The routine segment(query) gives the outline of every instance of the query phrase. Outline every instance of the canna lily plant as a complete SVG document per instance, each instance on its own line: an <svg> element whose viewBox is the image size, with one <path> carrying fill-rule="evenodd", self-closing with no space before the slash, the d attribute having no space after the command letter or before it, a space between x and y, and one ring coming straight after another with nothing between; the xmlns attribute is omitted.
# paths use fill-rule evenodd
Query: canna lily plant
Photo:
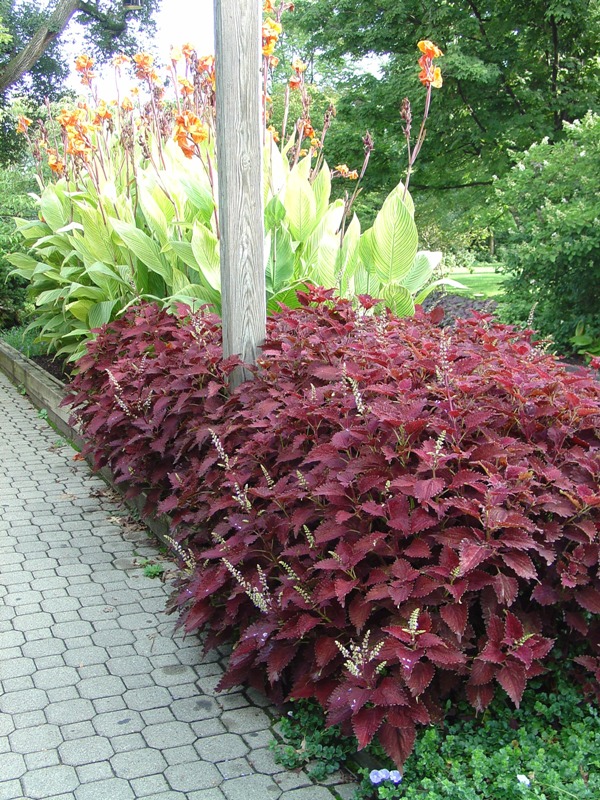
<svg viewBox="0 0 600 800"><path fill-rule="evenodd" d="M193 307L208 304L220 312L219 219L217 203L218 159L215 150L215 74L213 57L199 57L189 44L172 51L168 78L178 91L169 103L150 54L114 57L117 82L125 66L133 70L140 86L109 104L98 97L94 81L94 60L83 54L74 62L90 99L60 113L51 131L41 125L38 139L30 138L30 120L20 117L18 130L28 137L40 165L39 220L17 220L17 228L30 247L30 255L14 254L8 257L16 273L30 280L38 312L34 325L49 349L78 360L94 330L122 313L130 304L150 299L170 306L183 302ZM419 252L413 202L408 189L411 168L423 142L432 89L441 86L440 69L432 65L442 52L429 42L420 42L420 79L427 89L426 111L416 142L411 149L410 106L406 100L402 109L409 154L408 177L389 194L370 229L363 231L352 206L374 145L368 133L364 138L365 158L360 174L342 164L330 169L324 157L323 143L334 112L329 109L319 138L312 125L303 62L294 58L288 91L300 91L303 112L288 134L285 121L280 135L271 125L266 82L264 94L264 166L265 268L268 310L297 305L296 291L308 284L320 284L346 298L366 294L379 298L399 316L412 315L415 305L439 282L430 282L442 253ZM278 63L274 51L281 29L281 15L292 5L282 1L277 8L267 1L263 33L264 74ZM343 199L331 201L332 177L355 181L355 189Z"/></svg>

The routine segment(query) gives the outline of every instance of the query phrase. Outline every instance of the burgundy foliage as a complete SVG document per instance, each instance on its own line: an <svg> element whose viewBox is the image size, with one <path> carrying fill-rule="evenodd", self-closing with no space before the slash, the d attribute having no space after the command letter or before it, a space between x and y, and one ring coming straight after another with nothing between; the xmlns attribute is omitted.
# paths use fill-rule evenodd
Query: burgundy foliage
<svg viewBox="0 0 600 800"><path fill-rule="evenodd" d="M273 316L254 380L228 394L217 318L180 309L179 319L146 305L105 329L90 349L73 384L73 401L98 465L106 464L135 490L151 487L151 502L174 518L179 542L195 555L195 570L182 578L176 601L186 631L206 630L208 646L227 640L236 642L222 687L247 681L277 696L316 697L327 710L329 721L353 729L362 748L376 735L396 764L402 764L412 748L416 727L441 716L440 699L463 689L475 710L485 709L499 685L518 706L528 679L543 672L541 663L558 637L581 642L586 654L579 662L599 676L600 648L592 618L600 612L599 545L600 521L600 389L587 372L571 373L530 343L528 336L479 315L458 323L450 336L420 311L414 319L371 316L317 288L302 298L305 307Z"/></svg>

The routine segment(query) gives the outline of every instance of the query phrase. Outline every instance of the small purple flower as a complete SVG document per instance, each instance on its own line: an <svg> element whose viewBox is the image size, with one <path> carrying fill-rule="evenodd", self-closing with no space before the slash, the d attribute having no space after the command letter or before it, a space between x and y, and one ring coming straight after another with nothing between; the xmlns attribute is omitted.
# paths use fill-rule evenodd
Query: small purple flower
<svg viewBox="0 0 600 800"><path fill-rule="evenodd" d="M397 785L402 782L402 777L401 773L397 770L392 770L389 774L389 778L393 783Z"/></svg>
<svg viewBox="0 0 600 800"><path fill-rule="evenodd" d="M515 777L517 777L517 781L522 785L528 787L532 784L530 780L527 776L522 774L519 774Z"/></svg>
<svg viewBox="0 0 600 800"><path fill-rule="evenodd" d="M381 783L384 779L382 778L379 770L372 770L369 775L370 780L373 785L377 785Z"/></svg>
<svg viewBox="0 0 600 800"><path fill-rule="evenodd" d="M384 768L384 769L379 770L379 774L382 780L389 780L390 778L390 774L389 770L388 770Z"/></svg>

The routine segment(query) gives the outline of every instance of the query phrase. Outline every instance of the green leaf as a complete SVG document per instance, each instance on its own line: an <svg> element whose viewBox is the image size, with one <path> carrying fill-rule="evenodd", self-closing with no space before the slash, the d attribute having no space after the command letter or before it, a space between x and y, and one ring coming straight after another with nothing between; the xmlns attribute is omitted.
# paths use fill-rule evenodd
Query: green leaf
<svg viewBox="0 0 600 800"><path fill-rule="evenodd" d="M66 204L58 194L56 185L50 184L44 191L40 199L40 211L43 218L50 228L55 232L67 225L71 220Z"/></svg>
<svg viewBox="0 0 600 800"><path fill-rule="evenodd" d="M193 176L184 177L180 176L181 184L189 200L199 213L203 223L209 224L212 215L215 207L214 200L210 189L203 185L197 177Z"/></svg>
<svg viewBox="0 0 600 800"><path fill-rule="evenodd" d="M282 223L286 215L286 208L278 197L272 197L266 206L264 215L265 221L265 230L270 231Z"/></svg>
<svg viewBox="0 0 600 800"><path fill-rule="evenodd" d="M89 311L93 304L90 300L78 300L67 305L66 310L70 312L75 318L83 322L87 322Z"/></svg>
<svg viewBox="0 0 600 800"><path fill-rule="evenodd" d="M198 269L210 287L220 292L221 288L220 258L219 255L219 242L215 235L204 226L198 223L195 223L191 243L193 253L197 263Z"/></svg>
<svg viewBox="0 0 600 800"><path fill-rule="evenodd" d="M415 312L415 307L412 296L406 287L397 283L390 283L383 287L382 298L391 311L399 317L413 316Z"/></svg>
<svg viewBox="0 0 600 800"><path fill-rule="evenodd" d="M17 268L18 269L12 270L10 274L17 274L29 281L33 275L36 268L40 266L40 262L36 261L33 257L22 253L12 253L4 256L5 260Z"/></svg>
<svg viewBox="0 0 600 800"><path fill-rule="evenodd" d="M133 253L149 270L162 277L168 287L172 283L172 271L171 267L161 254L158 244L146 234L130 223L111 218L110 223L115 231L125 244Z"/></svg>
<svg viewBox="0 0 600 800"><path fill-rule="evenodd" d="M100 302L90 307L88 315L88 322L90 329L96 329L101 327L110 321L115 306L119 301L115 299Z"/></svg>
<svg viewBox="0 0 600 800"><path fill-rule="evenodd" d="M313 181L312 186L316 199L317 217L321 218L328 208L331 191L331 172L326 162L324 161L320 170L316 177Z"/></svg>
<svg viewBox="0 0 600 800"><path fill-rule="evenodd" d="M295 257L291 235L286 228L279 226L270 234L268 243L269 247L265 278L267 291L272 294L277 293L292 281L294 275Z"/></svg>
<svg viewBox="0 0 600 800"><path fill-rule="evenodd" d="M443 255L441 251L419 251L416 255L409 273L401 282L413 295L425 285L441 262Z"/></svg>
<svg viewBox="0 0 600 800"><path fill-rule="evenodd" d="M312 232L317 219L316 201L314 192L307 178L296 172L292 171L288 179L285 190L284 203L291 233L294 239L299 242L304 242Z"/></svg>
<svg viewBox="0 0 600 800"><path fill-rule="evenodd" d="M418 235L416 226L405 204L397 193L392 193L386 200L376 218L373 227L372 250L374 269L384 286L390 283L398 283L409 273L417 251Z"/></svg>

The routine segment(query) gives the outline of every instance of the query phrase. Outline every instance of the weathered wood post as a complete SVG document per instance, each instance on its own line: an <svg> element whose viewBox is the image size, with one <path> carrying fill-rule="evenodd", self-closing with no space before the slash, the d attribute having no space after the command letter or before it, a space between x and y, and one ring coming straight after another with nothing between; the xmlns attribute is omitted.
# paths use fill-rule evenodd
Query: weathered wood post
<svg viewBox="0 0 600 800"><path fill-rule="evenodd" d="M263 253L264 243L262 160L261 45L261 0L214 0L215 22L218 188L224 357L237 354L247 363L254 363L265 335L266 315L266 301ZM235 386L250 376L240 368L232 376L231 385Z"/></svg>

